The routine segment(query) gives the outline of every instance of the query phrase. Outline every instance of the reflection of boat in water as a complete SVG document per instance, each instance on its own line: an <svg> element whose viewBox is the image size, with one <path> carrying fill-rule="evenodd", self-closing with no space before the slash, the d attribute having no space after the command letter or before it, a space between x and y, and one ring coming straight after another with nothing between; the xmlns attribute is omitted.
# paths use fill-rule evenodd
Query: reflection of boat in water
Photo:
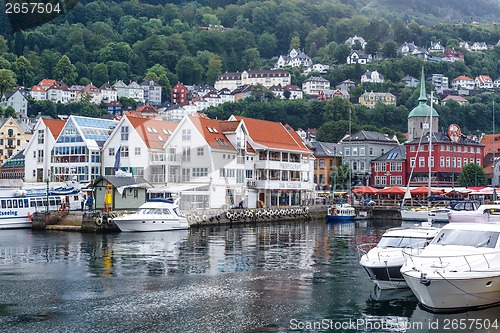
<svg viewBox="0 0 500 333"><path fill-rule="evenodd" d="M387 289L406 288L408 287L400 271L405 259L402 251L405 250L412 253L419 253L435 236L438 233L439 229L431 227L415 227L413 228L392 228L387 230L376 245L372 243L359 245L358 250L362 255L359 263L363 266L373 282L381 289Z"/></svg>
<svg viewBox="0 0 500 333"><path fill-rule="evenodd" d="M439 312L454 311L489 306L500 302L500 224L482 223L449 223L442 228L439 233L430 244L418 254L411 253L404 251L406 262L401 268L401 272L409 286L423 305L433 311Z"/></svg>
<svg viewBox="0 0 500 333"><path fill-rule="evenodd" d="M47 187L2 187L0 190L0 229L23 228L31 228L32 224L32 216L35 212L54 211L62 211L74 209L80 209L80 197L77 190L72 187L60 187L47 191Z"/></svg>
<svg viewBox="0 0 500 333"><path fill-rule="evenodd" d="M500 329L500 319L497 318L500 311L500 307L498 306L477 310L471 310L466 312L446 313L435 313L427 311L418 305L410 317L409 326L405 333L424 333L439 332L462 333L466 332L487 333L498 332Z"/></svg>
<svg viewBox="0 0 500 333"><path fill-rule="evenodd" d="M179 209L178 204L169 199L159 198L151 199L139 207L138 212L131 214L127 214L114 218L113 221L123 232L136 231L163 231L184 229L188 229L189 226L186 218Z"/></svg>

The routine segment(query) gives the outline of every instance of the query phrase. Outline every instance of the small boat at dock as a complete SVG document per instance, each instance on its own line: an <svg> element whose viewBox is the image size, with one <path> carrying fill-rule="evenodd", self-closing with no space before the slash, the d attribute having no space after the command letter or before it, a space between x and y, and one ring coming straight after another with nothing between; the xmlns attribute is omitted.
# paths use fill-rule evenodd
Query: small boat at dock
<svg viewBox="0 0 500 333"><path fill-rule="evenodd" d="M327 220L328 222L332 222L353 221L356 215L355 208L351 206L351 205L347 203L342 203L344 204L332 204L332 205L328 207L327 214Z"/></svg>
<svg viewBox="0 0 500 333"><path fill-rule="evenodd" d="M176 202L170 199L159 198L149 200L140 206L137 212L130 214L126 214L113 218L112 220L122 232L145 231L163 231L189 229L189 225L187 219L180 210Z"/></svg>

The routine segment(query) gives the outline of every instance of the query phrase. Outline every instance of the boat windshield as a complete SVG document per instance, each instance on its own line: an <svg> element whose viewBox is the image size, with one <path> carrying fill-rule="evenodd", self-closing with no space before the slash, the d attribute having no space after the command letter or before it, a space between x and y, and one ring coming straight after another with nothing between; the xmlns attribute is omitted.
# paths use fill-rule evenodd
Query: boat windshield
<svg viewBox="0 0 500 333"><path fill-rule="evenodd" d="M377 245L377 247L384 248L422 248L429 244L430 240L426 238L418 237L404 237L386 236L381 238L381 239Z"/></svg>
<svg viewBox="0 0 500 333"><path fill-rule="evenodd" d="M452 230L450 229L446 230L441 230L439 234L435 238L431 244L450 245L471 246L476 247L495 248L499 236L499 232L488 231L462 230Z"/></svg>
<svg viewBox="0 0 500 333"><path fill-rule="evenodd" d="M147 215L156 214L171 214L169 209L163 208L164 209L156 208L147 208L143 209L140 209L139 212L141 214L149 214Z"/></svg>

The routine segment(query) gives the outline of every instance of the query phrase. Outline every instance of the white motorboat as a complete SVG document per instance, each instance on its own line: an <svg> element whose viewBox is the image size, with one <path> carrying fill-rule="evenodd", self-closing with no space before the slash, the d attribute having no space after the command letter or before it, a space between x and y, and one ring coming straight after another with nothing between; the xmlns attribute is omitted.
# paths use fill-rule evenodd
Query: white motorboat
<svg viewBox="0 0 500 333"><path fill-rule="evenodd" d="M443 227L431 243L418 254L407 251L403 251L406 261L400 270L406 282L423 306L435 312L457 311L472 308L480 308L500 303L500 246L499 242L500 224L474 223L449 223Z"/></svg>
<svg viewBox="0 0 500 333"><path fill-rule="evenodd" d="M404 262L403 249L412 253L419 253L436 236L440 229L432 227L414 227L412 228L391 228L386 231L375 247L373 243L358 245L358 250L362 256L359 262L365 269L372 280L380 289L389 289L406 288L408 287L400 271Z"/></svg>
<svg viewBox="0 0 500 333"><path fill-rule="evenodd" d="M456 222L469 222L492 223L500 223L500 204L486 204L484 205L480 205L476 210L468 211L452 211L448 212L448 221L453 223Z"/></svg>
<svg viewBox="0 0 500 333"><path fill-rule="evenodd" d="M409 209L401 209L401 215L403 220L410 221L426 221L430 220L436 222L448 222L450 212L460 212L459 215L463 212L474 211L478 209L479 205L476 201L456 201L451 203L448 207L436 207L432 208L424 207Z"/></svg>
<svg viewBox="0 0 500 333"><path fill-rule="evenodd" d="M328 208L326 217L328 222L340 222L353 221L356 215L354 206L353 208L349 203L346 203L342 204L334 204L329 207Z"/></svg>
<svg viewBox="0 0 500 333"><path fill-rule="evenodd" d="M187 219L179 209L178 205L173 200L161 198L157 198L149 200L140 206L137 212L130 214L126 214L113 218L112 220L119 228L122 232L139 231L162 231L188 229L189 225Z"/></svg>

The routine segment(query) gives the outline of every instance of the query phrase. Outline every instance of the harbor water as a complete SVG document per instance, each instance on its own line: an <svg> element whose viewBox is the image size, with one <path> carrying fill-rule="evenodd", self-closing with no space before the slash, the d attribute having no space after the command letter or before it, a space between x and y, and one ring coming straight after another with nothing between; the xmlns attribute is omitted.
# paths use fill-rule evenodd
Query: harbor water
<svg viewBox="0 0 500 333"><path fill-rule="evenodd" d="M325 221L269 223L240 226L209 227L183 231L139 233L88 234L56 231L4 230L0 231L0 327L2 332L183 332L467 332L499 332L500 307L455 314L434 314L421 309L410 290L382 291L376 289L358 262L357 244L377 241L387 228L401 225L401 221L364 221L329 225Z"/></svg>

